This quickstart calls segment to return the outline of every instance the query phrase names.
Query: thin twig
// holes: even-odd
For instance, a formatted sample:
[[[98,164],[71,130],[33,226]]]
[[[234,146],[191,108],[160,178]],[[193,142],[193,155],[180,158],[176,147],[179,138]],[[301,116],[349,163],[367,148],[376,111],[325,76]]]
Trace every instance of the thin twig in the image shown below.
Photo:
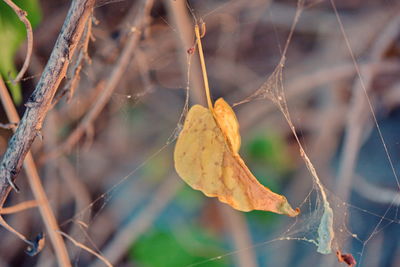
[[[57,161],[59,170],[63,180],[65,184],[68,188],[72,194],[75,200],[75,213],[79,212],[79,211],[88,206],[91,202],[90,194],[87,189],[84,183],[79,178],[75,173],[75,170],[68,160],[64,157],[60,157]],[[71,236],[76,236],[80,235],[80,227],[88,228],[86,224],[88,221],[91,213],[86,213],[81,216],[80,220],[75,220],[80,223],[78,223],[78,227],[75,226],[71,227],[68,234]]]
[[[4,220],[2,216],[0,216],[0,225],[10,232],[17,236],[19,238],[23,241],[30,246],[33,246],[33,243],[29,240],[22,234],[20,233],[12,227]]]
[[[28,152],[34,140],[41,130],[44,119],[50,106],[55,93],[61,81],[64,77],[72,56],[83,32],[85,23],[92,12],[95,0],[87,0],[77,1],[73,1],[68,14],[46,67],[36,88],[26,104],[27,108],[15,133],[11,139],[2,160],[0,170],[0,207],[4,204],[6,197],[11,190],[10,186],[16,178],[21,169],[24,159]]]
[[[16,129],[17,125],[17,123],[13,123],[15,122],[11,123],[0,123],[0,128],[6,129],[9,130],[11,129],[12,130]]]
[[[48,153],[45,157],[47,159],[56,157],[67,151],[73,147],[90,127],[99,115],[109,100],[126,70],[131,60],[134,51],[137,46],[141,35],[141,31],[149,22],[148,20],[150,11],[153,4],[153,0],[142,1],[141,6],[135,8],[138,13],[135,17],[134,27],[131,27],[131,32],[126,44],[104,88],[88,113],[87,113],[79,124],[63,143]]]
[[[90,59],[88,55],[88,51],[89,41],[91,40],[92,28],[92,18],[89,18],[85,27],[85,30],[81,42],[82,42],[81,46],[82,46],[77,57],[76,61],[74,65],[68,69],[66,76],[66,83],[64,87],[59,94],[55,95],[52,105],[53,108],[63,96],[67,94],[66,100],[68,104],[70,100],[71,100],[77,86],[78,86],[80,79],[80,73],[82,69],[83,60],[85,60],[90,63],[91,63]]]
[[[39,208],[55,250],[58,262],[60,266],[71,266],[64,242],[59,233],[55,233],[58,229],[58,225],[50,206],[46,195],[41,184],[39,176],[31,154],[29,153],[30,147],[40,131],[45,116],[51,104],[52,99],[61,81],[64,77],[71,58],[84,29],[84,26],[93,9],[94,0],[84,0],[80,1],[73,1],[61,31],[46,67],[36,88],[26,104],[27,108],[21,121],[15,133],[9,142],[9,145],[2,159],[0,170],[0,206],[3,206],[5,200],[17,175],[21,169],[23,162],[26,170],[31,170],[28,174],[30,185],[39,204]]]
[[[108,258],[110,262],[116,264],[126,252],[133,242],[138,239],[141,234],[147,230],[154,220],[173,198],[181,187],[182,186],[182,182],[174,176],[167,178],[165,182],[154,192],[152,199],[133,220],[129,222],[121,229],[118,232],[102,252]],[[95,262],[89,266],[95,267],[99,266],[99,262]]]
[[[61,157],[58,161],[58,167],[63,180],[65,184],[71,192],[75,199],[76,204],[75,213],[81,210],[90,204],[91,202],[90,194],[83,181],[75,174],[75,170],[69,161],[65,157]]]
[[[67,234],[63,232],[59,231],[60,234],[65,237],[69,240],[76,246],[83,249],[93,255],[100,259],[106,266],[112,267],[113,265],[104,257],[98,253],[88,247],[77,241]]]
[[[26,172],[31,189],[39,206],[39,210],[46,227],[57,256],[60,266],[71,266],[65,245],[60,235],[55,232],[58,230],[58,224],[50,205],[38,174],[38,171],[34,162],[33,157],[30,151],[28,151],[23,165]],[[10,121],[19,121],[19,116],[9,94],[2,78],[0,76],[0,95],[3,106]]]
[[[213,105],[210,93],[208,78],[204,56],[203,51],[200,33],[198,24],[196,24],[195,27],[195,33],[199,56],[202,73],[204,85],[205,92],[207,101],[208,107],[211,112],[213,112]]]
[[[192,47],[195,43],[195,39],[193,29],[193,19],[188,12],[187,4],[187,0],[177,0],[175,1],[166,1],[166,5],[168,9],[168,14],[170,18],[177,33],[177,38],[179,42],[181,51],[180,56],[181,70],[182,74],[187,72],[187,50]],[[193,98],[197,103],[202,104],[206,104],[206,98],[203,92],[203,84],[201,70],[199,63],[199,59],[195,57],[192,60],[190,75],[190,82],[191,94]]]
[[[0,209],[0,214],[2,215],[7,214],[11,214],[26,210],[27,209],[38,207],[38,204],[36,200],[31,200],[29,201],[25,201],[21,203],[17,204],[13,206],[8,207],[4,207]]]
[[[10,0],[3,0],[6,4],[12,8],[18,17],[24,24],[26,29],[27,39],[27,50],[25,60],[23,65],[17,76],[13,81],[13,83],[18,83],[21,79],[25,73],[29,66],[33,48],[33,32],[32,27],[28,19],[27,18],[27,12],[18,7],[17,5]]]

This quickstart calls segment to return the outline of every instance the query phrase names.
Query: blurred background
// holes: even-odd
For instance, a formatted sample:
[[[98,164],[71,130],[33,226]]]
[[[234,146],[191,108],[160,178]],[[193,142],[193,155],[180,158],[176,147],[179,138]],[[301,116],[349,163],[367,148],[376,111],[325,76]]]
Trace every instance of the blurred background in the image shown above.
[[[191,55],[186,51],[194,45],[193,29],[194,17],[205,21],[206,33],[202,40],[213,99],[223,97],[230,104],[240,102],[260,88],[278,64],[292,25],[297,6],[297,1],[239,0],[215,1],[155,1],[103,0],[97,2],[91,25],[87,27],[67,75],[56,94],[54,106],[47,115],[42,133],[44,139],[36,138],[32,149],[45,189],[62,231],[109,259],[116,266],[247,266],[347,266],[338,262],[334,251],[331,255],[320,255],[310,240],[316,240],[320,205],[319,195],[299,153],[298,146],[283,115],[269,99],[258,99],[235,107],[241,129],[242,140],[241,155],[259,181],[273,190],[286,196],[293,207],[300,207],[302,213],[297,219],[265,212],[239,212],[190,188],[175,174],[173,158],[174,141],[182,125],[181,116],[184,112],[186,93],[189,87],[189,105],[205,102],[197,52]],[[291,117],[307,153],[314,164],[326,189],[335,213],[335,248],[352,254],[360,266],[400,266],[399,186],[393,171],[400,173],[400,2],[393,0],[334,0],[347,37],[346,41],[330,1],[306,1],[286,55],[283,82]],[[53,48],[71,1],[15,0],[16,4],[25,9],[34,28],[34,48],[31,63],[23,81],[16,86],[10,82],[22,65],[26,52],[25,29],[9,7],[0,1],[0,72],[10,91],[21,116]],[[49,239],[42,252],[33,257],[24,254],[27,245],[6,230],[0,229],[0,266],[53,266],[57,263]],[[45,230],[39,211],[34,208],[3,217],[11,226],[31,239]],[[93,256],[65,239],[73,266],[105,266]],[[22,193],[10,193],[5,207],[33,199],[25,174],[21,172],[17,181]],[[363,89],[367,92],[393,164],[392,170]],[[0,128],[0,150],[3,154],[13,131]],[[346,43],[350,45],[359,69],[359,76]],[[0,108],[1,123],[8,123],[5,112]],[[109,81],[116,76],[118,82],[111,87]]]

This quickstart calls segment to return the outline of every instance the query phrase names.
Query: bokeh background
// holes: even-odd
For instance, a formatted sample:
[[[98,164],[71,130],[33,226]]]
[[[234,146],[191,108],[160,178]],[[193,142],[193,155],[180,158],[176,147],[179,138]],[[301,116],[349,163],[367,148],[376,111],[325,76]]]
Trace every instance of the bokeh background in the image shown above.
[[[144,1],[106,1],[99,1],[95,9],[87,55],[83,61],[79,83],[68,101],[71,73],[60,87],[56,104],[46,117],[41,141],[38,137],[32,148],[47,194],[62,230],[78,241],[101,253],[117,266],[171,267],[176,266],[339,266],[335,254],[323,255],[317,253],[315,245],[303,240],[278,240],[288,237],[300,239],[315,239],[318,220],[313,212],[318,206],[318,193],[299,153],[298,147],[284,117],[269,99],[254,100],[234,107],[241,125],[242,145],[240,153],[260,182],[287,197],[291,205],[302,208],[302,215],[296,219],[259,211],[241,213],[184,185],[175,172],[173,158],[174,141],[181,126],[180,116],[184,111],[186,92],[189,87],[189,105],[205,102],[197,54],[191,56],[186,52],[194,45],[193,30],[194,16],[206,23],[206,34],[202,40],[213,99],[223,97],[231,104],[241,101],[260,88],[278,64],[297,9],[297,1],[239,0],[218,1],[212,0],[187,2],[179,0],[154,1],[148,14],[143,7]],[[319,173],[326,188],[340,224],[334,227],[338,232],[337,245],[346,253],[352,253],[361,266],[400,266],[399,190],[362,87],[366,89],[396,171],[400,173],[400,15],[400,3],[396,1],[334,0],[363,81],[361,83],[330,1],[306,1],[287,53],[283,82],[291,116],[301,141]],[[24,103],[32,92],[48,59],[69,7],[70,1],[27,0],[15,2],[27,10],[34,28],[34,52],[26,78],[18,85],[12,85],[10,80],[23,63],[26,48],[24,28],[6,5],[0,2],[0,73],[11,91],[20,114],[24,112]],[[5,230],[0,229],[0,266],[55,266],[56,260],[49,240],[41,253],[34,257],[24,254],[25,244]],[[73,145],[64,143],[96,105],[105,85],[119,64],[121,54],[130,42],[133,26],[141,32],[128,66],[98,116],[88,123],[83,136]],[[30,239],[46,230],[37,209],[30,209],[16,214],[4,216],[8,223]],[[103,266],[94,257],[66,240],[73,266]],[[22,193],[10,193],[6,207],[34,198],[22,171],[17,181]],[[0,128],[0,152],[4,153],[12,131]],[[0,109],[1,122],[7,123],[5,112]]]

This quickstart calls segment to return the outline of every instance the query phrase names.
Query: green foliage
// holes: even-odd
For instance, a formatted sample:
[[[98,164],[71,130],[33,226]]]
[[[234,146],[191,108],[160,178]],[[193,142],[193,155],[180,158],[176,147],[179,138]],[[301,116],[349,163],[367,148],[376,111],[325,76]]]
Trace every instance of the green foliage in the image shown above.
[[[245,147],[245,152],[249,159],[257,164],[265,165],[273,171],[279,174],[285,173],[287,171],[291,168],[291,164],[290,160],[285,143],[279,135],[270,134],[266,135],[257,135],[248,142]]]
[[[137,266],[150,267],[168,267],[185,266],[203,261],[224,253],[217,240],[202,228],[198,227],[180,227],[170,231],[156,229],[142,237],[130,250],[130,257],[132,261],[138,264]],[[228,266],[223,258],[222,260],[214,260],[209,262],[204,266],[219,267]]]
[[[17,74],[17,69],[14,63],[14,57],[19,47],[26,38],[26,30],[24,24],[20,21],[18,17],[10,7],[2,1],[0,1],[0,68],[0,75],[2,75],[5,80],[8,80],[10,76],[14,78]],[[41,19],[41,12],[38,0],[14,0],[14,3],[28,13],[27,19],[28,18],[33,28],[37,26]],[[9,83],[8,85],[15,103],[20,104],[22,100],[22,97],[20,85]]]

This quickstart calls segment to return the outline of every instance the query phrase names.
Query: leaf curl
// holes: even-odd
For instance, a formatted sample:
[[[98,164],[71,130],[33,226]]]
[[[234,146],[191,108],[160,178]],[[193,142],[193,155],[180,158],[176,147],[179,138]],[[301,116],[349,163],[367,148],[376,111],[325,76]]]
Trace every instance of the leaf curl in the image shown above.
[[[213,112],[200,105],[194,105],[188,112],[183,129],[178,138],[174,154],[175,168],[180,177],[193,188],[202,192],[207,196],[214,197],[240,211],[263,210],[294,217],[299,214],[299,209],[293,209],[284,196],[274,193],[268,188],[260,184],[248,168],[238,153],[240,146],[239,124],[233,110],[221,97],[215,102]]]

